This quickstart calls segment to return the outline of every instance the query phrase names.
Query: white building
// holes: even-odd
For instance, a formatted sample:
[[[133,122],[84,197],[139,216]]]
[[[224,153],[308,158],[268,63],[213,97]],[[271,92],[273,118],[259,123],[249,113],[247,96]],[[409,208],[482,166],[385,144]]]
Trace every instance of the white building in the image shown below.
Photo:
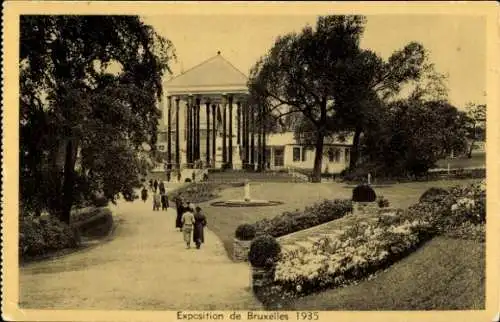
[[[175,167],[191,166],[201,162],[204,167],[219,168],[223,166],[236,169],[244,167],[257,168],[260,161],[262,167],[269,169],[300,168],[304,169],[313,168],[315,149],[297,143],[292,132],[265,135],[265,159],[258,155],[261,153],[262,132],[258,120],[258,113],[251,113],[252,106],[247,105],[246,99],[248,95],[247,77],[219,53],[211,58],[175,77],[165,83],[165,98],[162,103],[162,116],[157,143],[157,149],[165,161]],[[321,172],[338,173],[348,165],[349,149],[352,143],[352,137],[345,141],[326,138]]]

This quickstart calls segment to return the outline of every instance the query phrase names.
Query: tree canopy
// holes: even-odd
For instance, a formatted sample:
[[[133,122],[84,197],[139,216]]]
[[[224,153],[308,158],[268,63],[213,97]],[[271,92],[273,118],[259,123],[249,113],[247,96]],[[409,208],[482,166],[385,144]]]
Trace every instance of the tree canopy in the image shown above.
[[[332,133],[350,131],[354,133],[354,142],[350,160],[352,167],[357,163],[360,136],[373,121],[377,119],[383,100],[396,95],[406,83],[419,80],[425,71],[431,69],[424,47],[419,43],[411,42],[402,49],[395,51],[386,62],[373,51],[360,48],[359,44],[364,31],[366,18],[357,15],[318,17],[315,29],[308,25],[299,33],[292,33],[279,37],[267,55],[261,58],[252,69],[249,81],[250,95],[261,97],[269,102],[272,107],[268,110],[280,118],[290,114],[300,114],[304,119],[301,125],[311,127],[316,149],[313,174],[313,181],[320,181],[324,137]]]
[[[144,171],[144,160],[140,158],[142,143],[147,142],[154,148],[160,111],[157,106],[162,94],[162,77],[165,72],[170,73],[169,62],[176,57],[173,44],[161,36],[135,16],[21,16],[20,55],[20,129],[21,203],[24,210],[39,213],[46,210],[68,223],[70,210],[75,203],[89,198],[97,193],[113,202],[120,192],[128,201],[133,199],[133,189],[138,183],[140,173]]]

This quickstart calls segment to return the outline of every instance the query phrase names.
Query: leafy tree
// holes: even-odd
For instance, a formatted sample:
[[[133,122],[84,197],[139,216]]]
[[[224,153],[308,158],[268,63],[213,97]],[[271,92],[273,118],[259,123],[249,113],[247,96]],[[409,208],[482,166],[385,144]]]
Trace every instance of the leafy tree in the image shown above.
[[[486,104],[480,104],[468,103],[466,106],[467,119],[466,128],[467,133],[467,137],[469,141],[469,148],[467,154],[468,158],[472,158],[472,153],[474,146],[477,141],[484,141],[486,134]]]
[[[153,29],[134,16],[21,16],[20,53],[20,193],[22,210],[37,213],[46,210],[68,224],[73,205],[98,193],[114,203],[120,192],[128,201],[133,199],[133,187],[139,184],[139,175],[145,171],[143,142],[147,142],[154,147],[160,113],[156,106],[162,94],[161,80],[165,71],[170,72],[168,63],[175,55],[172,43],[158,35]]]
[[[363,33],[366,19],[362,16],[327,16],[319,17],[315,29],[307,25],[300,33],[291,33],[278,38],[269,53],[258,61],[252,70],[249,81],[250,94],[266,98],[272,106],[270,112],[280,117],[291,114],[301,114],[305,119],[304,124],[312,127],[316,151],[313,174],[313,181],[320,182],[324,137],[334,132],[343,131],[354,131],[354,140],[350,161],[350,167],[354,167],[358,158],[358,150],[361,134],[377,116],[378,110],[382,104],[381,100],[397,94],[405,83],[419,79],[425,69],[430,67],[426,62],[426,54],[422,45],[413,42],[393,54],[386,62],[370,50],[363,50],[358,46]]]
[[[379,176],[420,176],[427,173],[428,169],[434,166],[436,161],[445,156],[452,150],[463,151],[466,146],[466,134],[464,127],[466,120],[466,115],[445,101],[423,101],[413,97],[392,102],[382,116],[382,121],[368,131],[363,141],[363,154],[366,158],[360,168],[369,168]]]

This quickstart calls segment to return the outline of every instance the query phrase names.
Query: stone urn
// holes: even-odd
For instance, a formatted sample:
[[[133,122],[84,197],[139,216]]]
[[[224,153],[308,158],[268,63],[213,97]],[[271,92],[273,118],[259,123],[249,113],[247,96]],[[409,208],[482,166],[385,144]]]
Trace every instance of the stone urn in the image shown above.
[[[372,187],[368,184],[362,184],[357,186],[353,190],[352,196],[353,210],[353,214],[356,215],[360,214],[361,215],[367,214],[378,211],[378,204],[376,201],[376,194]]]

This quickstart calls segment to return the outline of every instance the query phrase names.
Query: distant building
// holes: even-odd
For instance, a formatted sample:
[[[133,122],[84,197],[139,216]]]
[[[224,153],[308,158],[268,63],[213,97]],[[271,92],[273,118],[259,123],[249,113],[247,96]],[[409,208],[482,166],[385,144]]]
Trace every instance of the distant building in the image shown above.
[[[269,134],[266,143],[266,150],[268,165],[270,169],[283,169],[290,168],[311,169],[314,167],[315,147],[306,145],[300,144],[295,140],[293,132],[284,132],[286,133]],[[352,135],[343,140],[337,137],[325,138],[321,170],[324,173],[338,173],[345,169],[349,164],[350,152],[352,144]]]

